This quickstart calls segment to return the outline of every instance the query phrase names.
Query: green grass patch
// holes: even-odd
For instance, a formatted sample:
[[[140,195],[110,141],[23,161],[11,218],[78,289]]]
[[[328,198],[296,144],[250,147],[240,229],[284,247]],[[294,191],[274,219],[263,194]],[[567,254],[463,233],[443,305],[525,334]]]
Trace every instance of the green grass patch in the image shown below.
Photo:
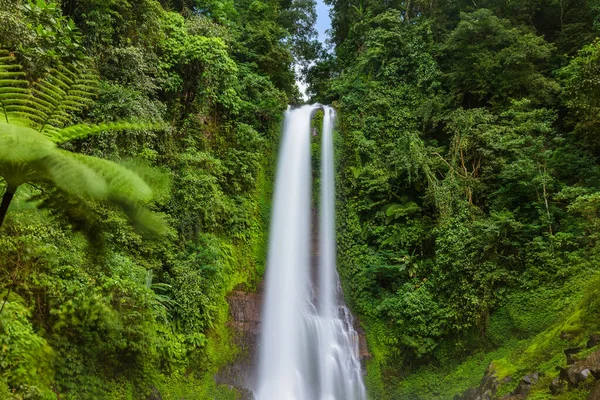
[[[504,304],[491,318],[486,340],[493,345],[491,349],[481,348],[463,359],[441,365],[427,365],[404,374],[388,361],[394,356],[386,351],[385,330],[381,325],[365,323],[368,341],[373,358],[367,364],[367,385],[372,399],[427,399],[436,400],[449,399],[471,387],[478,387],[487,368],[491,366],[497,378],[502,382],[498,394],[503,395],[513,390],[524,375],[539,371],[543,374],[528,399],[550,399],[549,384],[558,375],[557,366],[566,367],[565,349],[575,347],[585,347],[590,334],[600,332],[600,274],[590,269],[585,273],[556,288],[540,288],[531,292],[509,296]],[[569,400],[586,398],[590,388],[582,388],[563,393],[553,399]],[[581,360],[599,347],[580,352],[578,356]],[[528,301],[536,306],[519,308]]]

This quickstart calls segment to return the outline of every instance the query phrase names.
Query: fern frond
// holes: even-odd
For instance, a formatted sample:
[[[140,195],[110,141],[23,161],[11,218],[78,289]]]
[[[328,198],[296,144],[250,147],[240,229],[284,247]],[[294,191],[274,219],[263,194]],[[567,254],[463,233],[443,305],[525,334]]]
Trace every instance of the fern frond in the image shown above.
[[[10,122],[10,108],[6,103],[7,100],[16,98],[17,99],[23,99],[29,95],[28,87],[30,83],[25,79],[25,74],[21,71],[22,67],[15,63],[15,57],[11,55],[6,51],[0,50],[0,92],[3,96],[0,99],[0,110],[4,117],[5,122]]]
[[[10,116],[21,116],[22,118],[29,119],[36,122],[39,121],[45,121],[46,117],[46,113],[43,111],[34,107],[28,100],[19,100],[19,104],[9,104],[12,102],[8,101],[6,102],[5,106]],[[24,104],[26,105],[19,105]]]
[[[0,162],[17,164],[30,162],[44,157],[48,155],[57,148],[52,141],[33,129],[12,124],[0,123]]]
[[[62,128],[72,120],[72,115],[80,111],[90,103],[91,103],[98,89],[98,79],[96,75],[86,70],[80,71],[76,71],[63,67],[64,68],[54,69],[50,71],[44,80],[34,83],[32,92],[37,102],[43,101],[50,109],[47,113],[47,117],[40,129],[41,132],[46,133],[54,130],[53,128]]]
[[[71,154],[71,156],[92,169],[105,180],[108,186],[108,191],[109,199],[115,201],[119,199],[130,199],[136,202],[145,202],[151,200],[153,194],[151,189],[147,183],[138,175],[129,169],[116,163],[106,160],[94,157],[78,154]]]
[[[20,106],[24,107],[31,108],[31,103],[29,99],[25,97],[16,97],[13,95],[4,95],[0,94],[0,99],[3,99],[4,104],[7,106]],[[40,112],[44,112],[50,109],[42,104]]]
[[[14,93],[25,94],[29,94],[29,89],[22,87],[0,87],[0,94],[5,97],[9,97]]]
[[[144,130],[159,129],[163,127],[161,124],[154,124],[131,122],[116,122],[114,123],[105,123],[94,125],[83,124],[75,125],[60,129],[48,129],[44,132],[53,142],[60,144],[72,140],[84,138],[94,134],[109,131],[134,130]]]
[[[26,74],[25,73],[20,71],[16,72],[5,69],[0,67],[0,80],[5,81],[15,80],[19,80],[19,78],[25,78]]]
[[[0,85],[3,87],[12,87],[27,86],[29,82],[21,80],[12,78],[10,79],[1,79],[0,81]]]
[[[15,57],[5,50],[0,50],[0,107],[6,121],[25,125],[43,132],[61,128],[71,122],[73,115],[79,112],[91,102],[96,94],[99,85],[97,75],[87,70],[77,70],[73,68],[61,67],[49,70],[43,78],[31,84],[27,80],[21,66],[16,63]]]
[[[31,84],[11,53],[0,49],[0,121],[4,117],[5,122],[0,122],[0,178],[14,186],[28,182],[49,181],[64,193],[83,199],[104,200],[118,206],[128,214],[132,221],[156,232],[162,232],[167,228],[164,220],[146,208],[143,204],[152,199],[153,193],[146,181],[128,168],[107,160],[68,152],[57,148],[57,144],[105,131],[159,129],[162,125],[131,122],[122,122],[94,125],[84,124],[66,127],[72,120],[73,116],[91,102],[98,89],[98,77],[90,71],[80,71],[65,67],[49,70],[44,78]]]
[[[25,177],[29,181],[49,180],[62,190],[78,197],[92,198],[98,200],[111,200],[115,202],[129,202],[138,203],[149,201],[152,197],[152,191],[146,182],[136,173],[125,167],[110,161],[60,150],[52,140],[34,129],[12,124],[0,123],[0,170],[4,171],[2,177],[12,180],[19,180],[18,185]],[[27,174],[22,173],[27,170]]]
[[[35,179],[39,174],[39,165],[37,161],[46,157],[56,150],[55,144],[38,132],[32,129],[11,124],[0,123],[0,176],[6,181],[15,186],[19,186],[24,183]]]
[[[0,71],[7,71],[16,70],[20,71],[22,70],[22,66],[18,64],[12,64],[8,62],[12,59],[10,57],[6,57],[4,58],[0,57]],[[4,60],[7,62],[2,62],[2,60]]]
[[[118,204],[128,216],[133,223],[139,227],[142,227],[156,234],[163,235],[167,232],[168,225],[165,219],[160,215],[139,204],[129,202],[128,204],[121,202]]]
[[[103,200],[107,198],[108,194],[108,185],[104,178],[92,168],[74,157],[72,153],[58,149],[40,161],[44,167],[43,171],[46,179],[54,183],[57,187],[66,192],[81,198],[91,198],[99,200]]]

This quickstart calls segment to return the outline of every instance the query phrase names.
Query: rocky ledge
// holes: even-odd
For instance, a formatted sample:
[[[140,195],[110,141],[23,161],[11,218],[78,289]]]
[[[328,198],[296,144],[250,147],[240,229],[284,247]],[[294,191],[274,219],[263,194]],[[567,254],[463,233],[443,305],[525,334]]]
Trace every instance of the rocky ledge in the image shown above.
[[[567,367],[557,367],[558,375],[551,383],[547,389],[549,394],[557,395],[565,391],[583,387],[591,391],[586,400],[600,400],[600,350],[595,351],[581,359],[577,360],[577,354],[586,349],[580,348],[573,348],[564,350]],[[534,372],[523,377],[513,391],[503,396],[497,395],[499,387],[511,381],[510,377],[506,378],[501,381],[497,378],[492,364],[490,364],[485,373],[480,385],[455,396],[453,400],[525,400],[534,386],[538,385],[540,378],[544,376],[542,372]],[[592,335],[587,344],[587,349],[591,349],[600,344],[600,335]]]

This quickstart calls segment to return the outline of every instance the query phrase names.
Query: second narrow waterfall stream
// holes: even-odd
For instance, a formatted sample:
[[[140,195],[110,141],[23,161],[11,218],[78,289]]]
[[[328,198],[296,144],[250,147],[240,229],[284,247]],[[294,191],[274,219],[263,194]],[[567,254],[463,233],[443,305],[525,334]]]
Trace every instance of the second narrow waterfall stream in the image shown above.
[[[344,303],[336,267],[333,129],[335,114],[332,108],[314,105],[286,111],[283,139],[278,163],[267,265],[265,302],[260,347],[258,385],[254,394],[258,400],[366,400],[366,395],[358,353],[358,336],[353,326],[352,316]],[[310,204],[311,192],[310,131],[312,117],[318,108],[324,109],[322,140],[321,178],[318,233],[319,241],[318,274],[311,274],[311,213]]]

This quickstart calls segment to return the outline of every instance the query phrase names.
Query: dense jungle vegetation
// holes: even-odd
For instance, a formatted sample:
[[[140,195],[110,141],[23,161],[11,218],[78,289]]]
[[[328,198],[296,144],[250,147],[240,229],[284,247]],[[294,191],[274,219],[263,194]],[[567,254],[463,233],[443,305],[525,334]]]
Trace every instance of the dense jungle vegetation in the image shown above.
[[[337,107],[338,262],[346,299],[364,328],[371,353],[365,378],[372,399],[448,399],[478,384],[489,367],[501,382],[498,396],[509,393],[526,373],[543,372],[529,399],[586,399],[591,388],[587,383],[553,396],[547,387],[566,363],[564,349],[584,348],[591,334],[600,334],[600,65],[600,3],[595,0],[348,0],[330,0],[332,21],[330,44],[315,42],[315,3],[307,0],[0,0],[0,395],[0,399],[236,399],[236,390],[215,383],[214,374],[234,358],[225,295],[238,285],[256,289],[263,274],[274,165],[283,110],[303,101],[295,83],[294,63],[306,74],[311,99]],[[584,349],[581,358],[598,348]]]
[[[274,159],[283,111],[299,99],[291,60],[306,61],[314,50],[314,3],[301,0],[231,1],[143,0],[0,0],[0,165],[1,223],[0,234],[0,399],[144,399],[148,398],[179,399],[235,398],[235,392],[225,387],[217,388],[212,376],[235,355],[226,324],[228,314],[225,296],[236,284],[254,287],[262,275]]]
[[[566,364],[564,349],[584,349],[591,334],[600,332],[600,292],[598,224],[600,215],[599,123],[600,85],[600,3],[585,0],[447,1],[357,1],[329,0],[332,9],[331,53],[322,53],[318,64],[308,73],[313,100],[335,104],[340,112],[338,154],[338,244],[340,270],[347,300],[362,320],[373,357],[367,364],[367,379],[373,398],[408,399],[449,399],[471,387],[478,386],[488,366],[501,382],[498,397],[512,391],[526,373],[544,373],[527,398],[586,398],[590,390],[585,384],[552,397],[548,386]]]

